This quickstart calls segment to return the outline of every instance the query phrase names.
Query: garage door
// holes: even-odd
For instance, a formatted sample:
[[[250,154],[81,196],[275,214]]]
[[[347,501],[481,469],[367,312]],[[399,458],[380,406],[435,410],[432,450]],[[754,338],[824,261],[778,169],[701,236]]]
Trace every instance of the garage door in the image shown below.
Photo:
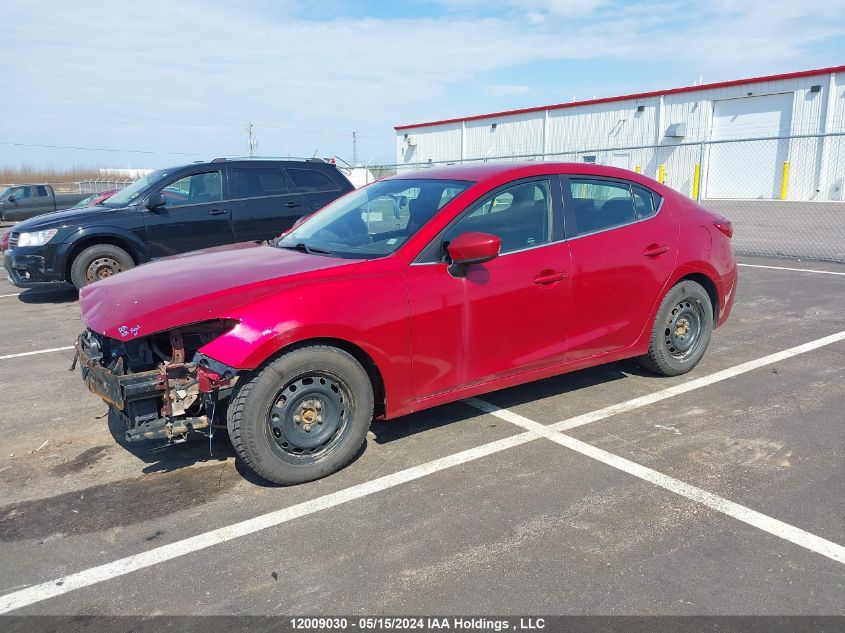
[[[710,146],[706,198],[768,199],[777,197],[780,187],[783,162],[788,159],[788,140],[761,140],[759,141],[714,144]],[[793,93],[776,94],[715,101],[711,137],[714,141],[785,136],[790,134],[793,97]]]

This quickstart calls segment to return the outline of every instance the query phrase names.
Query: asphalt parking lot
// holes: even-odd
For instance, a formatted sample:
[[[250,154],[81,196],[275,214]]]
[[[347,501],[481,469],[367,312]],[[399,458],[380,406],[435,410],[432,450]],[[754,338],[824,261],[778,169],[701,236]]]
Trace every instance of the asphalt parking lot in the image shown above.
[[[374,425],[365,450],[348,468],[324,480],[288,488],[268,486],[237,465],[225,436],[158,451],[125,447],[114,440],[123,432],[106,418],[106,406],[84,389],[66,348],[81,328],[74,292],[20,292],[0,282],[0,590],[0,611],[18,614],[563,614],[844,615],[845,603],[845,265],[745,258],[732,319],[715,334],[704,360],[691,374],[676,378],[655,378],[628,361],[569,374]]]

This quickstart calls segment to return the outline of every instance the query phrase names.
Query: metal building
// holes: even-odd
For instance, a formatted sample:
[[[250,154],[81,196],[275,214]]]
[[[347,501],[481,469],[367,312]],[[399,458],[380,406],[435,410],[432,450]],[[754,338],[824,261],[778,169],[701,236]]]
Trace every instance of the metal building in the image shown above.
[[[845,65],[828,68],[537,107],[395,127],[398,169],[467,161],[528,159],[597,162],[643,172],[694,198],[735,199],[845,200]]]

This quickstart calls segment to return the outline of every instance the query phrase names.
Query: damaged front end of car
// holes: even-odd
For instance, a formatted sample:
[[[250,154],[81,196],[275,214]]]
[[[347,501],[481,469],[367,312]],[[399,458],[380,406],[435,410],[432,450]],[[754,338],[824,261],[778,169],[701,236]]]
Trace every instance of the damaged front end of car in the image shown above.
[[[238,378],[236,369],[225,365],[203,354],[200,349],[238,324],[234,320],[215,320],[177,328],[147,336],[123,340],[110,338],[88,329],[79,336],[75,348],[83,380],[90,391],[103,399],[126,426],[125,438],[129,442],[159,439],[172,443],[184,441],[192,431],[212,436],[216,427],[225,426],[225,404]]]

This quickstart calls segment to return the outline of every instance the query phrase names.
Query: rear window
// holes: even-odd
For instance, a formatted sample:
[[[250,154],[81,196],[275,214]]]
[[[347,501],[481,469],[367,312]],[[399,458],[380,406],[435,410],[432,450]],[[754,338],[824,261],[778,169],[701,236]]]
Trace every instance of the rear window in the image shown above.
[[[231,190],[233,199],[271,196],[287,194],[289,190],[288,183],[284,173],[280,168],[253,168],[247,167],[243,168],[233,167],[231,171]]]
[[[294,168],[288,168],[287,171],[289,176],[301,193],[311,193],[329,191],[335,191],[340,189],[339,185],[326,175],[317,170],[312,169]]]

